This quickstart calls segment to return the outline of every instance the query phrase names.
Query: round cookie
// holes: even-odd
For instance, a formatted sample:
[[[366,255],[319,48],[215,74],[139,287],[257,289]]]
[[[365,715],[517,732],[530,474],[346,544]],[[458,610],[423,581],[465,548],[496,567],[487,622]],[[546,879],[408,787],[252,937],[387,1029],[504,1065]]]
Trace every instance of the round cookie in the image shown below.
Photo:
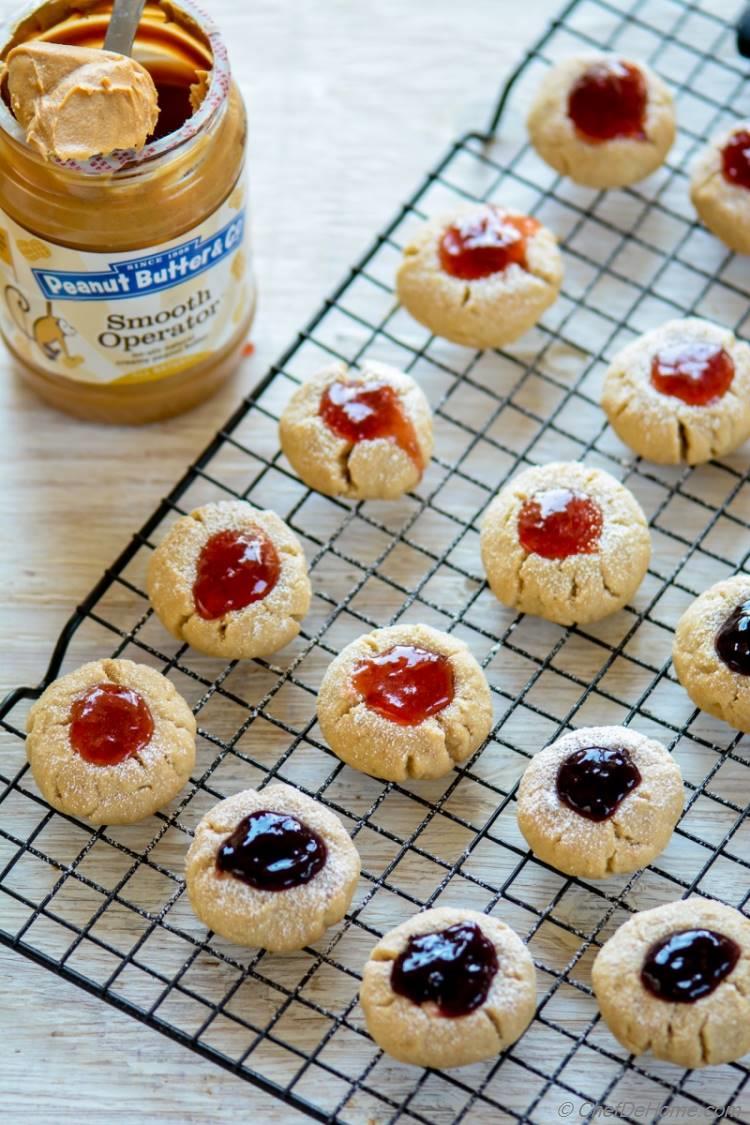
[[[372,776],[390,780],[438,778],[471,756],[483,743],[492,727],[492,703],[486,677],[465,644],[460,639],[425,625],[400,624],[366,633],[345,647],[327,668],[318,696],[317,713],[322,734],[341,761]]]
[[[199,920],[219,935],[236,944],[277,952],[298,950],[320,938],[327,928],[341,920],[349,907],[360,873],[359,854],[338,817],[318,802],[287,785],[277,782],[260,791],[247,790],[221,801],[200,820],[186,858],[186,885],[192,907]]]
[[[469,910],[438,908],[421,912],[386,934],[373,949],[363,971],[360,1000],[369,1033],[382,1049],[401,1062],[442,1069],[463,1066],[493,1057],[520,1038],[535,1013],[536,982],[534,965],[526,947],[512,929],[495,917]]]
[[[750,574],[741,574],[715,584],[694,600],[681,617],[675,632],[672,657],[678,679],[696,706],[741,731],[750,734]]]
[[[601,189],[622,187],[642,180],[662,164],[675,138],[676,124],[671,94],[660,78],[645,64],[602,54],[588,54],[567,58],[557,63],[546,73],[535,96],[527,121],[531,143],[542,159],[558,172],[585,186]]]
[[[482,518],[480,541],[482,561],[492,593],[504,604],[567,626],[596,621],[621,609],[639,588],[650,562],[650,538],[645,516],[631,492],[606,472],[575,462],[563,462],[525,469],[499,492]]]
[[[311,593],[305,557],[298,538],[280,517],[270,510],[260,510],[241,500],[203,505],[177,520],[152,555],[147,578],[147,591],[154,611],[171,634],[205,654],[229,659],[248,659],[273,653],[288,644],[299,632],[300,624],[309,609]]]
[[[45,800],[58,811],[98,824],[127,824],[142,820],[170,802],[187,783],[195,761],[196,722],[191,710],[170,681],[151,667],[118,658],[90,662],[54,681],[31,707],[27,720],[26,750],[32,773]]]
[[[554,235],[536,220],[514,210],[487,203],[465,204],[451,213],[425,223],[406,246],[396,281],[399,300],[412,316],[433,333],[458,344],[476,348],[499,348],[511,343],[531,329],[558,296],[563,274],[562,260]]]
[[[650,1050],[658,1058],[689,1068],[734,1061],[750,1050],[750,920],[733,907],[695,896],[635,914],[603,945],[592,966],[592,985],[604,1020],[615,1037],[629,1052],[638,1055]]]
[[[431,457],[433,444],[431,411],[425,395],[412,377],[388,365],[368,360],[357,370],[339,362],[331,363],[298,388],[283,411],[279,425],[281,447],[291,465],[308,486],[324,494],[359,500],[397,498],[418,484]]]
[[[680,769],[666,749],[658,742],[627,728],[613,726],[585,728],[565,734],[533,758],[521,779],[518,794],[518,826],[536,857],[568,875],[597,879],[635,871],[647,865],[666,847],[683,809],[684,793]]]
[[[615,355],[604,380],[602,406],[616,434],[640,456],[661,464],[697,464],[733,452],[750,436],[750,346],[737,340],[730,330],[697,318],[670,321],[632,342]]]
[[[715,136],[701,153],[695,163],[691,175],[690,198],[700,218],[707,228],[731,249],[745,255],[750,254],[750,121],[740,121]]]

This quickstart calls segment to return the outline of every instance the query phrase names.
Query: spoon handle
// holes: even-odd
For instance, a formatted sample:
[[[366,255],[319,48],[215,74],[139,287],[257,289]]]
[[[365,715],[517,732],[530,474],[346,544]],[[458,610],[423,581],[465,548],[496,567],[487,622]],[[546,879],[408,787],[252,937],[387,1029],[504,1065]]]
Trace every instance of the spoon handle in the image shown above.
[[[110,21],[103,46],[105,50],[116,52],[125,55],[130,55],[138,26],[146,0],[114,0]]]
[[[738,18],[736,27],[737,37],[737,48],[740,54],[746,57],[750,57],[750,5],[746,5]]]

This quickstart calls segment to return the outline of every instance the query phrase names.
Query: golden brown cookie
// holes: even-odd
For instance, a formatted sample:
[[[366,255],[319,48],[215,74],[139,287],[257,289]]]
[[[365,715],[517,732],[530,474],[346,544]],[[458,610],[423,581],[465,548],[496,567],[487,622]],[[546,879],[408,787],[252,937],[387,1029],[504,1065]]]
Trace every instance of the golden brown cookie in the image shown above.
[[[695,896],[635,914],[615,932],[598,953],[592,968],[592,984],[603,1017],[611,1032],[628,1051],[638,1055],[649,1050],[658,1058],[689,1068],[734,1061],[750,1050],[750,920],[733,907]]]
[[[563,274],[562,261],[554,235],[536,220],[517,211],[488,203],[465,204],[451,213],[425,223],[406,246],[396,282],[399,300],[414,318],[438,336],[473,348],[499,348],[513,342],[533,327],[558,296]]]
[[[188,781],[195,759],[196,722],[188,705],[168,679],[150,667],[127,660],[107,659],[88,663],[53,682],[33,705],[28,716],[26,750],[32,773],[44,798],[58,811],[99,824],[126,824],[141,820],[169,803]]]
[[[650,538],[645,516],[631,492],[607,473],[574,461],[527,468],[507,484],[490,504],[482,520],[480,542],[483,565],[493,594],[504,604],[564,625],[596,621],[623,608],[639,587],[650,561]]]
[[[309,608],[311,593],[305,557],[298,538],[281,518],[270,510],[260,510],[241,500],[205,505],[178,519],[152,554],[146,586],[153,609],[169,633],[202,652],[227,659],[247,659],[273,653],[291,641],[299,632],[301,622]]]
[[[331,363],[297,389],[283,411],[279,425],[281,446],[291,465],[308,486],[324,494],[352,499],[394,499],[418,485],[431,456],[433,444],[431,411],[424,394],[412,377],[388,365],[366,360],[359,369],[349,368],[342,362]]]
[[[535,856],[566,874],[595,879],[634,871],[647,865],[666,847],[683,809],[684,793],[680,768],[662,744],[623,726],[581,728],[564,735],[534,757],[520,781],[518,796],[518,825]]]
[[[536,977],[532,959],[517,934],[497,918],[469,910],[439,908],[423,911],[386,934],[375,946],[364,968],[360,999],[369,1033],[382,1049],[403,1063],[443,1069],[467,1065],[493,1057],[517,1040],[532,1020],[536,1002]]]
[[[486,677],[463,641],[425,625],[401,624],[368,632],[349,644],[328,667],[319,691],[317,711],[320,728],[333,751],[347,764],[373,776],[391,780],[440,777],[472,755],[485,740],[492,726],[492,705]]]
[[[739,121],[715,136],[699,156],[692,170],[690,196],[697,213],[707,228],[731,249],[742,254],[750,254],[750,121]]]
[[[580,184],[595,188],[617,188],[642,180],[662,164],[675,138],[676,124],[671,94],[660,78],[645,64],[608,55],[589,54],[562,59],[547,72],[535,96],[527,121],[531,143],[543,160],[557,171]]]
[[[639,455],[661,464],[697,464],[735,451],[750,435],[750,346],[737,340],[730,330],[697,318],[670,321],[628,344],[614,357],[605,378],[601,404],[618,436]]]
[[[673,644],[673,664],[679,680],[696,706],[741,731],[750,733],[750,575],[741,574],[715,584],[698,597],[686,610],[678,623]]]
[[[286,784],[274,783],[261,791],[246,790],[220,802],[200,821],[186,858],[187,891],[195,914],[206,926],[233,943],[275,951],[294,951],[321,938],[326,929],[341,920],[349,907],[360,872],[359,854],[340,820],[323,805]]]

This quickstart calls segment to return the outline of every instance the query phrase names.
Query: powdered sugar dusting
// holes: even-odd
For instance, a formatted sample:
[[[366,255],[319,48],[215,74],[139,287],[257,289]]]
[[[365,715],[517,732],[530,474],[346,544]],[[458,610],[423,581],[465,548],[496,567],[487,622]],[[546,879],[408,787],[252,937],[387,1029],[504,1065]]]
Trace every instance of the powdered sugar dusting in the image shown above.
[[[598,619],[618,610],[637,589],[645,574],[650,557],[650,537],[645,515],[630,491],[604,471],[576,462],[561,462],[527,468],[505,486],[488,507],[481,524],[481,553],[490,586],[500,600],[521,610],[567,624]],[[601,508],[603,523],[597,550],[560,559],[548,559],[524,550],[518,536],[518,517],[524,502],[548,491],[561,488],[590,497]]]
[[[35,779],[47,800],[62,811],[86,817],[96,823],[126,823],[143,818],[168,802],[186,783],[194,763],[196,723],[192,712],[170,681],[152,668],[126,660],[108,659],[89,663],[53,682],[30,710],[27,723],[27,752]],[[77,754],[71,745],[69,733],[72,702],[98,683],[124,684],[138,692],[149,707],[154,727],[151,739],[138,753],[114,765],[103,766],[90,763]]]
[[[522,777],[518,794],[518,823],[534,854],[566,873],[601,879],[615,873],[635,870],[651,861],[665,846],[682,810],[684,797],[680,770],[673,758],[660,743],[626,727],[609,726],[585,728],[568,732],[534,757]],[[582,816],[558,798],[557,778],[560,765],[575,751],[593,747],[627,750],[642,779],[623,799],[611,817],[600,822]]]
[[[614,358],[606,374],[602,396],[602,406],[618,436],[638,453],[660,463],[698,463],[733,451],[750,436],[750,346],[737,340],[731,330],[701,319],[693,317],[672,320],[647,333],[622,349]],[[674,396],[661,393],[651,382],[651,364],[656,355],[671,349],[678,351],[690,342],[714,345],[725,350],[734,364],[734,378],[724,396],[702,406],[690,405]]]
[[[432,414],[424,393],[411,376],[389,365],[368,359],[358,369],[336,361],[321,369],[297,389],[285,408],[280,421],[280,434],[282,447],[291,464],[310,486],[329,495],[339,495],[351,498],[394,498],[414,487],[422,477],[423,469],[399,446],[388,438],[367,439],[353,443],[331,430],[320,415],[321,396],[333,382],[354,383],[381,382],[393,388],[407,417],[412,423],[423,467],[429,463],[433,447]]]
[[[324,735],[336,754],[351,765],[377,777],[396,778],[441,776],[478,749],[488,734],[492,724],[492,707],[489,688],[484,674],[464,643],[457,638],[427,626],[410,624],[391,626],[364,634],[349,644],[328,667],[318,695],[318,718]],[[384,652],[398,644],[414,645],[448,657],[454,674],[454,697],[442,710],[412,726],[405,726],[391,721],[368,707],[353,683],[353,669],[364,659]]]
[[[186,859],[187,885],[193,907],[199,918],[216,931],[239,943],[277,950],[299,948],[321,936],[326,927],[343,917],[351,899],[360,869],[359,856],[348,834],[336,815],[318,802],[286,784],[275,783],[261,790],[245,790],[219,803],[200,821]],[[323,838],[327,848],[327,858],[324,866],[308,883],[282,891],[259,890],[230,875],[221,875],[216,868],[216,857],[221,844],[243,818],[261,809],[294,815]]]
[[[535,971],[528,951],[517,935],[497,917],[468,910],[445,908],[434,908],[419,913],[386,934],[373,949],[364,969],[360,998],[370,1033],[381,1047],[402,1061],[442,1068],[463,1065],[493,1056],[520,1036],[533,1016],[536,998]],[[486,999],[476,1010],[457,1019],[441,1016],[433,1002],[417,1004],[393,991],[390,980],[392,964],[411,936],[444,930],[452,924],[474,922],[494,945],[499,969],[492,979]]]

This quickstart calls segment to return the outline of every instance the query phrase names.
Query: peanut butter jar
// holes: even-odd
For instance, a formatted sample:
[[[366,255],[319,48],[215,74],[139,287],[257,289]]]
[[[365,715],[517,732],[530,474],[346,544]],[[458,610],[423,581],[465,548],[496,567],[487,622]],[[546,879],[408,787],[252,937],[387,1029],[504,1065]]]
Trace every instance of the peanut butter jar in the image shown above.
[[[145,423],[177,414],[208,398],[238,365],[254,310],[255,290],[247,259],[245,170],[246,120],[241,94],[231,78],[225,46],[211,21],[188,1],[155,0],[145,7],[132,54],[150,72],[158,92],[159,116],[156,129],[141,150],[120,150],[85,161],[47,159],[31,148],[10,109],[5,90],[0,105],[0,328],[24,378],[46,401],[78,417],[116,423]],[[95,0],[52,0],[16,19],[4,35],[0,61],[16,46],[34,39],[96,48],[102,46],[112,4]]]

